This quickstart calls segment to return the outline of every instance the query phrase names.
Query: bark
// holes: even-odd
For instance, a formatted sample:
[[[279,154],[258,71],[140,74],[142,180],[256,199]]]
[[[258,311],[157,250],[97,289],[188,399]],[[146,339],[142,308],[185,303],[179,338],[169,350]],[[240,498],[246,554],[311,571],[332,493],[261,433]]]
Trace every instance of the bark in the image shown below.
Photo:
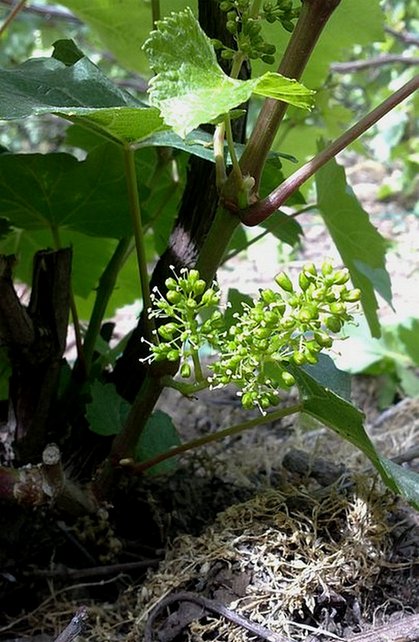
[[[8,429],[15,434],[19,462],[24,463],[39,459],[46,444],[49,416],[52,404],[55,399],[61,360],[65,349],[70,301],[71,251],[69,248],[56,251],[46,250],[35,254],[31,297],[27,308],[21,304],[13,286],[11,274],[13,258],[4,256],[0,258],[0,342],[7,347],[12,371],[10,382]]]

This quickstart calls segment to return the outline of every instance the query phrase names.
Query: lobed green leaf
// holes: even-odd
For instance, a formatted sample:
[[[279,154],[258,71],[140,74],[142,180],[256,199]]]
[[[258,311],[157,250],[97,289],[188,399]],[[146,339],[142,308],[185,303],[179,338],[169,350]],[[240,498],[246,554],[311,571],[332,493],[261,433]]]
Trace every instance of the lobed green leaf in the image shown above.
[[[302,108],[311,108],[313,91],[307,89],[297,82],[272,72],[268,72],[261,77],[244,81],[231,78],[225,74],[218,64],[213,46],[190,9],[186,9],[159,22],[156,29],[145,43],[143,47],[149,59],[150,65],[157,75],[150,81],[150,103],[158,107],[166,124],[182,137],[203,123],[212,122],[249,99],[252,93],[281,100]]]

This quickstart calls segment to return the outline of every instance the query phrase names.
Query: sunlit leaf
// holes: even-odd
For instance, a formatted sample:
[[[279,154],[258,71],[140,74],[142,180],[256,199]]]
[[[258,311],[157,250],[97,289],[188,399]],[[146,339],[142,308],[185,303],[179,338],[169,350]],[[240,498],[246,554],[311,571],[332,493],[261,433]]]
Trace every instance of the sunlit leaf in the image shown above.
[[[0,118],[8,120],[49,113],[54,113],[80,123],[107,138],[119,143],[129,143],[141,140],[160,130],[166,129],[158,109],[145,106],[130,94],[119,88],[110,80],[86,57],[78,58],[74,55],[74,63],[64,62],[55,57],[33,59],[11,69],[0,69]],[[64,52],[73,52],[74,43],[70,41],[59,41],[55,46],[65,47]]]
[[[176,133],[183,137],[201,124],[213,121],[249,99],[252,93],[281,100],[300,107],[309,108],[312,103],[312,92],[295,81],[272,72],[267,72],[264,76],[244,81],[234,79],[226,75],[218,64],[213,46],[189,8],[159,22],[158,27],[144,44],[144,49],[149,57],[150,65],[157,74],[150,82],[150,101],[152,105],[158,106],[166,123],[172,127]]]

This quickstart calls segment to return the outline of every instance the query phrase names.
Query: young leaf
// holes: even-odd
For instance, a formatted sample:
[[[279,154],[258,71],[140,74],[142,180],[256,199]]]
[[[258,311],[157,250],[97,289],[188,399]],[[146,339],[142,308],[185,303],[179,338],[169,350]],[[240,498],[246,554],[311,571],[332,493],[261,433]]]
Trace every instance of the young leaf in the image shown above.
[[[148,56],[150,65],[157,74],[150,82],[150,103],[159,107],[165,122],[178,134],[183,137],[202,123],[207,123],[215,120],[222,114],[227,113],[242,103],[247,101],[252,93],[281,100],[302,108],[311,108],[313,91],[307,89],[297,82],[272,72],[268,72],[261,77],[245,81],[233,79],[226,75],[218,64],[213,46],[190,9],[190,7],[161,21],[143,47]]]
[[[403,467],[384,457],[380,457],[381,463],[388,475],[393,481],[397,488],[397,492],[401,495],[417,509],[419,509],[419,474],[413,471]]]
[[[160,410],[156,410],[148,420],[139,440],[137,444],[135,455],[136,460],[142,462],[152,458],[167,451],[171,448],[181,443],[178,434],[170,416]],[[148,474],[162,474],[172,471],[176,466],[176,458],[171,458],[153,466],[148,470]]]
[[[386,244],[384,240],[369,220],[368,215],[361,206],[351,188],[347,185],[344,168],[338,165],[335,160],[331,160],[316,173],[316,181],[318,206],[331,236],[345,264],[349,270],[354,287],[361,289],[362,293],[361,303],[373,337],[380,337],[380,326],[377,314],[378,303],[374,291],[378,292],[387,302],[391,304],[391,282],[385,267],[385,254]]]

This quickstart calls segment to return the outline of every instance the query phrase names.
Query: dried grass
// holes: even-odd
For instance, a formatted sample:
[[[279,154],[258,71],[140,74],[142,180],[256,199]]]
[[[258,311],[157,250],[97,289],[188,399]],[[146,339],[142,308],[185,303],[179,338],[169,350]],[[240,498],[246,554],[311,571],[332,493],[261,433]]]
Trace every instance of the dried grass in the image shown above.
[[[358,490],[349,496],[332,487],[319,498],[303,488],[291,488],[286,492],[269,490],[242,504],[233,506],[219,515],[215,523],[199,537],[181,536],[176,539],[164,562],[142,587],[138,597],[137,612],[142,613],[137,619],[130,640],[141,636],[149,613],[162,598],[175,590],[203,590],[207,595],[214,591],[210,578],[214,576],[213,567],[222,565],[237,575],[245,573],[250,579],[245,595],[229,605],[236,611],[276,632],[302,639],[303,631],[290,623],[300,614],[314,611],[318,597],[333,594],[359,596],[363,590],[372,587],[386,559],[391,544],[386,517],[390,508],[391,497],[375,490],[369,481],[364,478],[359,481]],[[249,634],[226,622],[210,619],[206,624],[195,623],[190,627],[196,641],[211,632],[211,639],[226,642],[245,642]]]

